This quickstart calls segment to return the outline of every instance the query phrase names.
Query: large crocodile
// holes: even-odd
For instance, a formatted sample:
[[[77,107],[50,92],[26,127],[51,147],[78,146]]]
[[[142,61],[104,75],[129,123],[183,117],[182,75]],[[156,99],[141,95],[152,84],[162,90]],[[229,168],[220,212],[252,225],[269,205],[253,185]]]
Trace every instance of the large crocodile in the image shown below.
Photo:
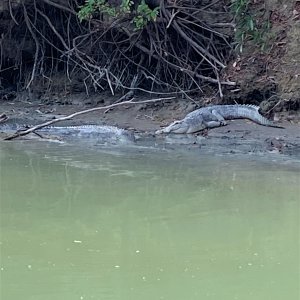
[[[113,126],[101,125],[79,125],[77,126],[49,126],[38,129],[34,132],[38,134],[54,135],[58,136],[67,137],[72,137],[91,138],[99,140],[105,142],[132,142],[135,140],[134,133],[128,130],[127,130]],[[0,130],[5,132],[10,131],[19,131],[28,129],[28,126],[22,126],[18,124],[5,124],[0,126]]]
[[[185,118],[181,120],[175,121],[168,126],[160,130],[156,130],[156,134],[165,133],[178,133],[182,134],[187,133],[194,133],[208,128],[212,128],[227,125],[226,120],[235,119],[249,119],[260,125],[279,128],[283,128],[262,116],[259,112],[259,107],[254,105],[215,105],[201,108],[191,112],[192,113],[187,114]]]

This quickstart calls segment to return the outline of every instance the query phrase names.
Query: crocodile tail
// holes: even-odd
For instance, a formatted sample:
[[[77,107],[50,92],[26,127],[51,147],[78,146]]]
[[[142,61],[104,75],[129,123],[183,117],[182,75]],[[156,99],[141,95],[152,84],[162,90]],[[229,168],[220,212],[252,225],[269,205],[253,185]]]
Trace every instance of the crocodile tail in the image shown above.
[[[249,119],[257,123],[258,124],[265,126],[279,128],[285,128],[269,120],[263,116],[259,113],[259,106],[251,105],[243,105],[238,107],[238,115],[241,117]]]

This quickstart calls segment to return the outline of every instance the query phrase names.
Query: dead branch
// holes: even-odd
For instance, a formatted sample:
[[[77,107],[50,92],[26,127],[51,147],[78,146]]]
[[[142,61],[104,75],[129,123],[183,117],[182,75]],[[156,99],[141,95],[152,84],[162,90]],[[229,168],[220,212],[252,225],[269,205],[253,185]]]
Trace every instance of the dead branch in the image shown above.
[[[16,19],[13,13],[11,0],[8,1],[9,11],[12,19],[16,25],[20,25],[19,24]]]
[[[66,11],[72,14],[76,15],[76,11],[64,6],[49,0],[42,0],[46,3],[52,6],[62,10],[65,11]]]
[[[23,10],[24,14],[25,22],[35,42],[36,49],[34,59],[34,64],[32,70],[31,77],[26,87],[27,88],[29,87],[34,79],[38,63],[38,61],[40,50],[40,44],[38,39],[35,33],[32,28],[31,23],[29,19],[25,5],[24,3],[23,6]]]
[[[113,108],[119,106],[127,104],[138,104],[151,103],[161,101],[174,99],[176,97],[168,97],[166,98],[160,98],[147,100],[139,101],[133,101],[133,99],[128,101],[126,101],[119,103],[115,103],[110,105],[88,109],[76,112],[67,116],[56,119],[54,119],[32,127],[26,130],[22,131],[18,131],[11,135],[3,139],[6,140],[12,140],[18,137],[24,136],[37,130],[50,125],[63,121],[69,120],[80,115],[81,115],[101,110],[105,110]]]

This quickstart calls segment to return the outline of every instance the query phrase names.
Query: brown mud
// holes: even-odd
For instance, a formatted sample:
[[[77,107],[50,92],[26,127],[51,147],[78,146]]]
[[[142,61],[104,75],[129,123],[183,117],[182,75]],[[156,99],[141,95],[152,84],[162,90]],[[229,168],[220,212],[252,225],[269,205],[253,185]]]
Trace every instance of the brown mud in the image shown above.
[[[267,127],[259,125],[247,120],[235,120],[228,122],[227,126],[217,128],[201,133],[193,135],[168,135],[154,136],[155,130],[167,125],[176,119],[182,118],[189,112],[197,108],[194,104],[185,100],[177,99],[146,104],[132,105],[123,105],[107,111],[101,111],[85,114],[71,120],[57,123],[59,125],[103,124],[112,125],[132,130],[138,134],[146,144],[154,142],[162,145],[166,145],[170,148],[176,148],[180,144],[182,149],[198,149],[216,154],[228,153],[253,154],[258,153],[266,155],[271,154],[288,155],[300,161],[300,123],[299,113],[294,112],[276,116],[278,124],[284,127],[284,129]],[[101,96],[89,97],[84,100],[84,95],[71,96],[63,101],[59,100],[50,102],[40,101],[31,102],[27,100],[18,99],[0,102],[0,113],[6,114],[9,118],[5,123],[14,123],[29,125],[39,124],[49,120],[68,115],[77,111],[111,104],[118,99],[105,94]],[[134,100],[146,100],[145,97]]]

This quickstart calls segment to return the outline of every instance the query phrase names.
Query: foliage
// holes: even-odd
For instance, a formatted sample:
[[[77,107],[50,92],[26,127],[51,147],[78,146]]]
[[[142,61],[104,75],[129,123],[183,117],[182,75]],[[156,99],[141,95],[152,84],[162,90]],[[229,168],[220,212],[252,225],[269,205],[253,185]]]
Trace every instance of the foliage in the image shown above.
[[[250,9],[251,0],[232,0],[232,4],[231,8],[233,13],[235,17],[236,27],[235,34],[235,38],[238,44],[238,48],[241,53],[244,45],[247,40],[252,40],[255,44],[259,46],[262,51],[265,50],[269,36],[270,23],[268,20],[262,23],[263,24],[258,24],[257,17]]]
[[[137,10],[137,14],[134,18],[133,21],[137,29],[141,29],[146,26],[148,22],[152,21],[156,21],[156,20],[158,13],[158,7],[154,8],[153,10],[149,8],[149,6],[144,2],[146,1],[142,0],[140,4],[138,5]]]
[[[141,0],[136,9],[133,9],[134,3],[132,0],[123,0],[120,6],[116,7],[112,6],[105,0],[86,0],[86,3],[80,7],[80,11],[78,12],[78,16],[81,21],[90,18],[98,12],[105,15],[116,18],[127,17],[131,17],[131,22],[135,25],[135,29],[141,29],[145,27],[150,21],[156,21],[157,16],[159,11],[158,7],[151,10],[144,0]]]
[[[87,0],[85,4],[86,5],[84,5],[80,7],[80,11],[78,12],[78,16],[81,21],[89,18],[98,10],[107,15],[112,16],[116,15],[116,9],[107,4],[105,0]]]

